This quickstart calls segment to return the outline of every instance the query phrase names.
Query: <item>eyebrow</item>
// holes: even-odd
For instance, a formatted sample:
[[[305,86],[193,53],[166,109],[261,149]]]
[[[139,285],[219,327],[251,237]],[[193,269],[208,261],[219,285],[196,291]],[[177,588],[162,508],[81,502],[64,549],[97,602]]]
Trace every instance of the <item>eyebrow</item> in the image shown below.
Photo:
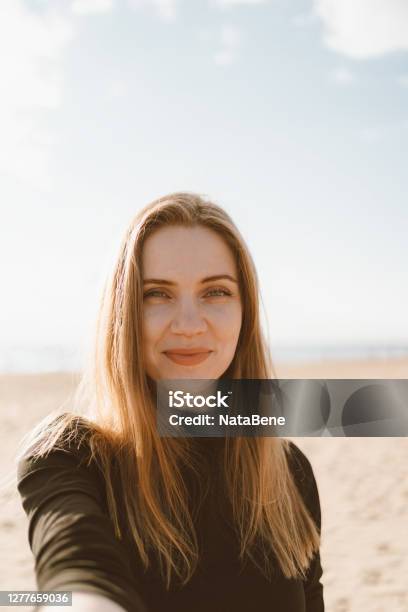
[[[220,275],[215,275],[206,277],[199,282],[202,284],[214,281],[223,279],[224,280],[226,279],[238,284],[238,281],[233,277],[227,274],[222,274]],[[159,279],[151,278],[149,279],[144,279],[144,284],[158,284],[170,286],[175,286],[177,283],[164,279]]]

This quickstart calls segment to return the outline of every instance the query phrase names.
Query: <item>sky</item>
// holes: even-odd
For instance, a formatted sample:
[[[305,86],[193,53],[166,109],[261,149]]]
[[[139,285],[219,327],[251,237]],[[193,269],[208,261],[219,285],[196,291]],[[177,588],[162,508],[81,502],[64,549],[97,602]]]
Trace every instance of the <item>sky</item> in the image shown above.
[[[101,290],[127,226],[134,214],[149,201],[173,191],[194,191],[213,199],[231,214],[251,250],[259,275],[264,319],[272,346],[375,345],[408,344],[406,263],[408,223],[408,3],[404,0],[101,0],[1,0],[0,7],[0,271],[3,289],[0,305],[0,368],[8,351],[18,348],[22,362],[29,352],[49,347],[78,349],[91,336]]]

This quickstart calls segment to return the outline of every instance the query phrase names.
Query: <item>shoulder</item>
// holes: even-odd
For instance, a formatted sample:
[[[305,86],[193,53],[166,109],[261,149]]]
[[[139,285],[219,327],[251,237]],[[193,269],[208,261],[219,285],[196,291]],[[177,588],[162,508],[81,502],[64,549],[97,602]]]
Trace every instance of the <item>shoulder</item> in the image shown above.
[[[89,441],[92,428],[91,423],[84,418],[72,413],[64,413],[50,419],[48,418],[42,421],[30,432],[30,436],[24,449],[17,458],[17,480],[19,491],[23,482],[35,473],[41,473],[45,479],[51,470],[68,470],[82,476],[86,472],[89,478],[95,478],[96,474]]]
[[[35,439],[36,444],[28,449],[17,461],[17,488],[22,506],[29,520],[29,544],[36,549],[58,533],[62,536],[66,532],[73,533],[76,542],[75,533],[85,525],[92,524],[106,512],[106,491],[104,477],[97,463],[92,459],[86,439],[84,428],[78,424],[78,428],[73,424],[73,430],[67,429],[64,433],[75,434],[63,436],[59,441],[48,448],[44,446],[52,439],[53,422],[48,429]],[[42,453],[43,448],[47,448],[47,452]]]

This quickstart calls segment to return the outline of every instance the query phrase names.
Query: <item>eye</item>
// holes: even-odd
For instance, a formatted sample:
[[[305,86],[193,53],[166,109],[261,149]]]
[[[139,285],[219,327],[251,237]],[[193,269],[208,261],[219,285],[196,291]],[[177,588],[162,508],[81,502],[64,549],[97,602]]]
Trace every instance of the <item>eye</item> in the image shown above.
[[[210,296],[218,297],[232,296],[231,292],[225,289],[221,288],[216,288],[209,290],[206,295],[213,294]]]
[[[162,291],[158,290],[152,290],[150,291],[145,293],[143,297],[145,298],[152,297],[168,297],[166,293]]]
[[[214,288],[209,290],[205,294],[205,296],[212,297],[223,297],[230,296],[233,294],[229,290],[222,288]],[[157,289],[154,289],[144,293],[144,297],[145,299],[150,297],[164,299],[169,297],[167,293],[161,290]]]

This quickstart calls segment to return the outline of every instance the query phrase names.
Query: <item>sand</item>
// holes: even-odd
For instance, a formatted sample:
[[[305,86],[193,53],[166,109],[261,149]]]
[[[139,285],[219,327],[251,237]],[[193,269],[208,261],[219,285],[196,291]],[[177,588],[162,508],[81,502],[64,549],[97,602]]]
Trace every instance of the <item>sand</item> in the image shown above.
[[[406,612],[408,608],[407,578],[408,574],[408,480],[407,476],[408,438],[293,438],[307,455],[313,467],[319,488],[322,512],[322,544],[321,551],[326,611],[331,612]],[[47,375],[0,375],[0,453],[2,469],[0,479],[15,470],[14,457],[18,441],[44,416],[64,402],[67,410],[77,377],[69,374],[51,374]],[[36,589],[33,558],[27,541],[27,522],[17,491],[0,492],[0,531],[1,535],[0,590],[21,590]],[[309,364],[278,364],[275,369],[280,378],[408,378],[408,358],[391,361],[365,362],[332,362]],[[20,607],[22,611],[32,607]]]

